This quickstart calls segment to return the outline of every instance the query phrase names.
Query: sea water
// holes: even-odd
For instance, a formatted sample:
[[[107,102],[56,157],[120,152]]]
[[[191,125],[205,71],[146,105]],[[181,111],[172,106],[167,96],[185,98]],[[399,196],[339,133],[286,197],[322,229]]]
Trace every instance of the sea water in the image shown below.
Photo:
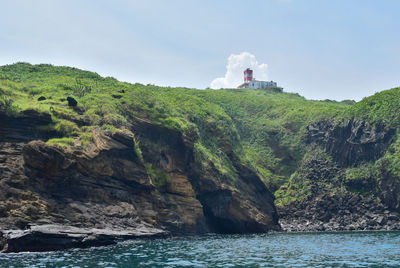
[[[331,233],[276,233],[256,235],[210,235],[206,236],[149,240],[136,240],[117,244],[112,246],[84,249],[75,249],[53,252],[31,253],[0,254],[0,267],[186,267],[318,267],[400,267],[400,232],[333,232]]]

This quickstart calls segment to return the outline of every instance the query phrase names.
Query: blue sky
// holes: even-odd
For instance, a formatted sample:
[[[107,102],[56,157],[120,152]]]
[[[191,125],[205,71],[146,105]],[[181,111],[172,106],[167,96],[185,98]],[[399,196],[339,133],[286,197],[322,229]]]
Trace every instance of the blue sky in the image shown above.
[[[0,30],[0,65],[21,61],[73,66],[93,71],[125,81],[162,85],[191,87],[203,89],[210,86],[213,80],[226,75],[228,57],[246,52],[255,57],[258,65],[267,64],[267,74],[255,72],[255,76],[268,78],[278,82],[286,91],[295,92],[312,99],[359,99],[379,91],[400,85],[400,21],[399,17],[400,1],[338,0],[333,1],[303,0],[225,1],[161,0],[132,1],[30,0],[3,0],[1,5]]]

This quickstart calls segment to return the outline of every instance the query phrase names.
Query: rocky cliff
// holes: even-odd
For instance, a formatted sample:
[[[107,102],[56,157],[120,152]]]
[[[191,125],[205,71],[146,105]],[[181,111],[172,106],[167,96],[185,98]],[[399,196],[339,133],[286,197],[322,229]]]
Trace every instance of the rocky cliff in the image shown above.
[[[400,178],[389,172],[378,160],[382,158],[395,138],[395,129],[387,127],[380,123],[375,124],[353,119],[340,121],[324,120],[308,126],[306,140],[309,145],[309,149],[300,166],[292,177],[289,185],[285,186],[282,190],[295,189],[298,198],[303,193],[302,197],[280,206],[281,223],[283,228],[290,231],[359,230],[400,230],[399,198],[400,194],[399,187]]]
[[[43,250],[114,243],[119,239],[142,237],[208,233],[254,233],[280,229],[276,204],[280,214],[280,223],[284,230],[340,230],[399,229],[400,213],[400,140],[399,135],[400,87],[380,92],[357,103],[353,101],[313,101],[294,93],[241,89],[201,90],[126,83],[75,68],[40,64],[19,63],[0,67],[0,244],[4,251]]]
[[[196,160],[193,153],[193,145],[197,138],[195,134],[175,131],[136,117],[130,121],[131,130],[111,132],[105,132],[95,128],[92,130],[93,142],[84,148],[78,145],[67,148],[56,145],[45,144],[47,139],[56,136],[56,132],[43,131],[41,127],[52,122],[50,114],[27,111],[16,117],[0,114],[0,225],[2,232],[1,244],[3,251],[44,250],[109,244],[125,238],[189,234],[199,234],[208,232],[227,233],[253,233],[280,229],[272,195],[254,171],[242,165],[228,145],[226,149],[234,164],[238,175],[238,181],[222,180],[217,169],[205,170]],[[136,147],[133,135],[140,145]]]
[[[358,165],[363,162],[371,162],[376,160],[383,156],[392,141],[396,130],[391,128],[387,129],[383,123],[369,124],[364,121],[353,118],[337,122],[334,120],[325,120],[312,124],[307,127],[307,133],[306,142],[310,144],[314,142],[318,144],[341,166],[345,167]]]

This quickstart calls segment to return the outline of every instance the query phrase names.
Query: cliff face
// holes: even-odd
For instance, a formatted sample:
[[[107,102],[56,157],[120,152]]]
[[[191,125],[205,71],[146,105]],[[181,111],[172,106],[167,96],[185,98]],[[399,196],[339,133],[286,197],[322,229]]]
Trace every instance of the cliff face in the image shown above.
[[[217,169],[206,169],[194,157],[193,147],[197,137],[195,133],[182,133],[167,129],[136,118],[133,124],[133,128],[141,143],[144,161],[151,164],[152,168],[159,169],[167,175],[168,180],[159,191],[175,202],[179,202],[187,189],[193,199],[200,203],[202,208],[199,212],[200,218],[205,221],[207,230],[219,233],[242,233],[265,232],[272,229],[279,230],[277,213],[273,201],[273,196],[255,173],[241,164],[228,144],[222,146],[229,156],[236,170],[239,179],[235,181],[223,180]],[[193,214],[193,208],[188,208],[188,215]]]
[[[291,93],[241,89],[199,90],[124,83],[112,78],[74,68],[19,63],[0,67],[0,231],[0,247],[7,251],[30,250],[45,250],[71,247],[109,244],[121,239],[143,236],[163,236],[172,234],[225,233],[249,233],[280,229],[274,201],[279,207],[281,226],[287,230],[400,229],[400,139],[397,134],[400,124],[400,88],[380,92],[359,102],[312,101]],[[275,190],[276,200],[268,188]]]
[[[324,148],[325,151],[330,155],[340,168],[352,167],[356,167],[363,163],[372,163],[384,156],[391,144],[395,139],[396,129],[385,127],[383,123],[371,124],[354,119],[343,121],[345,122],[335,124],[327,121],[317,123],[308,127],[308,142],[311,143],[315,142]],[[350,182],[347,182],[348,186],[357,188],[370,188],[369,190],[375,190],[377,196],[381,199],[382,203],[390,209],[395,211],[400,212],[400,205],[399,201],[400,195],[400,179],[389,171],[384,165],[380,165],[379,178],[365,178]]]
[[[295,169],[301,159],[304,147],[300,140],[305,126],[313,120],[335,114],[346,109],[350,104],[328,101],[308,101],[297,94],[273,91],[239,89],[199,90],[127,83],[75,68],[40,64],[18,63],[0,67],[0,112],[0,141],[3,172],[0,183],[0,228],[9,250],[13,241],[22,236],[32,239],[40,232],[40,239],[58,234],[70,246],[89,241],[85,246],[100,241],[108,244],[115,233],[121,233],[121,237],[155,234],[181,234],[215,232],[220,233],[244,233],[263,232],[280,229],[273,195],[268,189],[277,190]],[[69,227],[66,234],[59,234],[60,226]],[[49,232],[45,234],[43,226],[49,226]],[[23,230],[18,233],[6,231],[14,229]],[[73,232],[81,238],[72,240]],[[16,242],[14,249],[25,243]],[[42,243],[43,249],[52,247]],[[4,116],[5,113],[19,116]]]
[[[376,124],[370,125],[364,121],[352,119],[340,122],[336,122],[332,120],[325,120],[312,124],[307,127],[308,134],[306,139],[308,143],[317,143],[328,153],[342,166],[354,166],[364,162],[370,162],[381,158],[392,141],[395,133],[395,129],[385,129],[384,124]]]
[[[369,124],[363,121],[353,119],[337,122],[324,120],[309,126],[306,140],[309,145],[309,149],[300,166],[292,178],[291,185],[298,193],[305,193],[301,199],[287,203],[279,208],[281,217],[282,227],[287,230],[298,231],[332,230],[396,230],[400,229],[399,199],[400,195],[399,187],[400,179],[381,164],[379,160],[387,153],[389,147],[395,138],[395,130],[387,127],[382,124]]]
[[[277,214],[273,201],[273,196],[253,171],[236,162],[238,180],[234,182],[220,181],[217,170],[205,172],[195,160],[193,153],[193,145],[197,138],[194,134],[177,132],[151,123],[139,118],[132,119],[132,131],[119,131],[112,133],[104,133],[94,128],[92,133],[94,142],[85,149],[75,147],[68,149],[59,146],[49,145],[43,142],[56,133],[41,132],[38,127],[52,122],[50,115],[31,112],[26,112],[15,119],[1,114],[0,145],[0,167],[1,171],[0,188],[0,225],[3,232],[3,247],[6,251],[35,250],[43,250],[112,243],[121,238],[156,235],[202,233],[213,231],[220,233],[243,233],[262,232],[279,229]],[[60,236],[60,225],[72,230],[59,240],[53,238]],[[140,142],[141,156],[135,148],[132,132]],[[46,231],[39,226],[53,226]],[[229,152],[234,160],[234,152]],[[24,230],[19,232],[6,230]]]

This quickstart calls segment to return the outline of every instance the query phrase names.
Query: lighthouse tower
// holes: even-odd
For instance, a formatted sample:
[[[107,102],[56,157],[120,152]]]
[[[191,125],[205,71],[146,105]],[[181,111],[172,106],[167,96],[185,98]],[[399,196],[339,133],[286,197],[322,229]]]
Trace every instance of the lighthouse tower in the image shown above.
[[[248,83],[253,80],[253,70],[252,70],[248,68],[244,71],[244,83]]]
[[[249,68],[247,68],[244,72],[244,83],[238,86],[238,88],[242,88],[259,89],[265,89],[277,87],[277,83],[273,81],[259,81],[253,78],[253,70],[252,70]]]

